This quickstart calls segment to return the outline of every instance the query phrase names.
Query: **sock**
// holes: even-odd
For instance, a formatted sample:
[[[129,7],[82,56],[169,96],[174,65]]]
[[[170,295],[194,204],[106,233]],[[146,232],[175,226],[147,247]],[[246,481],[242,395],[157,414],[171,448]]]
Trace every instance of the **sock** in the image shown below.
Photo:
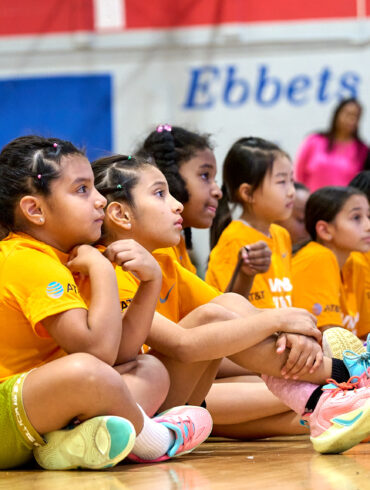
[[[262,375],[262,378],[271,392],[281,400],[290,408],[299,415],[303,415],[306,410],[306,406],[313,392],[314,392],[319,388],[321,392],[321,387],[317,385],[302,381],[286,380],[270,376]]]
[[[320,398],[323,393],[322,388],[321,386],[318,386],[313,392],[308,400],[306,404],[305,411],[305,412],[309,413],[313,412]]]
[[[350,379],[350,374],[348,370],[343,361],[339,359],[333,358],[332,361],[332,378],[339,383],[348,381],[349,377]]]
[[[144,420],[144,424],[142,430],[139,435],[137,435],[134,447],[132,452],[141,459],[146,460],[154,460],[164,455],[171,448],[175,441],[175,433],[162,424],[154,421],[148,417],[140,406],[138,405],[139,408],[142,413]]]

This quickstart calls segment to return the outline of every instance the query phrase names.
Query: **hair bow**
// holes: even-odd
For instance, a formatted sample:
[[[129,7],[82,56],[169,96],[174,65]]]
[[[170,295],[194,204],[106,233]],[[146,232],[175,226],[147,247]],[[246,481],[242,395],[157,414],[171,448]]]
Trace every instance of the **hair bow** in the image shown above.
[[[161,125],[157,126],[156,130],[158,133],[162,133],[164,131],[168,131],[169,133],[172,129],[172,126],[167,124],[163,125]]]

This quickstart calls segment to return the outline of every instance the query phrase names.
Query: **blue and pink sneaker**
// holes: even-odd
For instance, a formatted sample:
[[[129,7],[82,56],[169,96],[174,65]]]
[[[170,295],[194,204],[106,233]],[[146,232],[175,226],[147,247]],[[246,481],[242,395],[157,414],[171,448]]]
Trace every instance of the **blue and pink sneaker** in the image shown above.
[[[153,460],[144,460],[140,458],[132,453],[127,458],[139,463],[151,463],[165,461],[173,457],[179,457],[192,451],[203,442],[207,439],[211,432],[213,424],[211,416],[207,410],[201,407],[195,406],[179,406],[166,411],[153,418],[154,421],[162,424],[175,433],[175,442],[163,456]]]
[[[364,376],[369,379],[370,375],[368,370],[370,367],[370,333],[367,338],[366,347],[363,352],[357,353],[351,350],[344,350],[343,355],[343,361],[347,368],[349,372],[351,377],[355,376],[358,377],[364,381]]]

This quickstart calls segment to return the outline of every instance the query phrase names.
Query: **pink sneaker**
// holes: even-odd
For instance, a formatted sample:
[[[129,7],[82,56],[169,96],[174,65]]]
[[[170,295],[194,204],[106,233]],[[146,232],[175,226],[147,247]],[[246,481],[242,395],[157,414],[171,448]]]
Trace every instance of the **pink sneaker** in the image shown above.
[[[358,382],[358,388],[369,387],[370,387],[370,367],[359,377]],[[369,443],[370,441],[370,437],[368,437],[361,441],[363,443]]]
[[[358,378],[358,381],[357,388],[370,387],[370,366],[367,370],[362,373],[363,374],[358,377],[354,376],[350,379],[354,378]]]
[[[175,441],[172,447],[162,456],[153,460],[143,460],[132,453],[127,458],[131,460],[140,463],[149,463],[165,461],[173,457],[177,457],[190,452],[207,439],[212,430],[213,423],[211,416],[207,410],[201,407],[195,406],[179,406],[166,411],[153,418],[156,422],[164,425],[175,433]]]
[[[319,401],[313,413],[303,416],[309,423],[311,434],[311,441],[315,450],[321,453],[340,453],[350,448],[359,443],[370,435],[370,386],[359,387],[360,380],[353,377],[346,383],[342,383],[338,384],[335,380],[328,380],[329,384],[323,387],[324,392]]]

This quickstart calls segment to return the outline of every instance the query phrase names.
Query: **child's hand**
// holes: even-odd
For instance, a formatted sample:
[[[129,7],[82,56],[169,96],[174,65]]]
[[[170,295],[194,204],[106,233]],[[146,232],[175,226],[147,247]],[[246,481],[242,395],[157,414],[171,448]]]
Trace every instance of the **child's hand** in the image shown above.
[[[320,345],[313,338],[295,334],[288,334],[284,333],[279,335],[276,345],[277,345],[277,353],[280,353],[284,352],[286,347],[290,349],[288,359],[281,371],[282,376],[286,379],[297,379],[307,373],[312,373],[318,369],[323,360],[323,353]]]
[[[162,276],[161,270],[159,265],[152,255],[147,250],[134,240],[130,239],[115,241],[109,245],[103,254],[111,261],[122,267],[123,270],[134,273],[140,281],[150,281],[158,279]]]
[[[239,253],[239,259],[242,259],[241,270],[245,275],[249,276],[253,276],[258,273],[262,273],[266,272],[269,268],[271,263],[271,251],[266,242],[261,240],[252,244],[249,244],[241,249]]]
[[[290,307],[286,308],[271,309],[268,313],[276,318],[276,324],[279,326],[275,329],[278,331],[289,333],[301,334],[309,337],[313,337],[317,342],[321,342],[322,335],[320,331],[317,327],[317,321],[316,317],[303,308]]]
[[[102,259],[109,264],[99,251],[95,247],[88,245],[81,245],[73,248],[69,256],[69,261],[65,264],[73,273],[77,273],[88,276],[90,270],[92,266],[102,262]]]

